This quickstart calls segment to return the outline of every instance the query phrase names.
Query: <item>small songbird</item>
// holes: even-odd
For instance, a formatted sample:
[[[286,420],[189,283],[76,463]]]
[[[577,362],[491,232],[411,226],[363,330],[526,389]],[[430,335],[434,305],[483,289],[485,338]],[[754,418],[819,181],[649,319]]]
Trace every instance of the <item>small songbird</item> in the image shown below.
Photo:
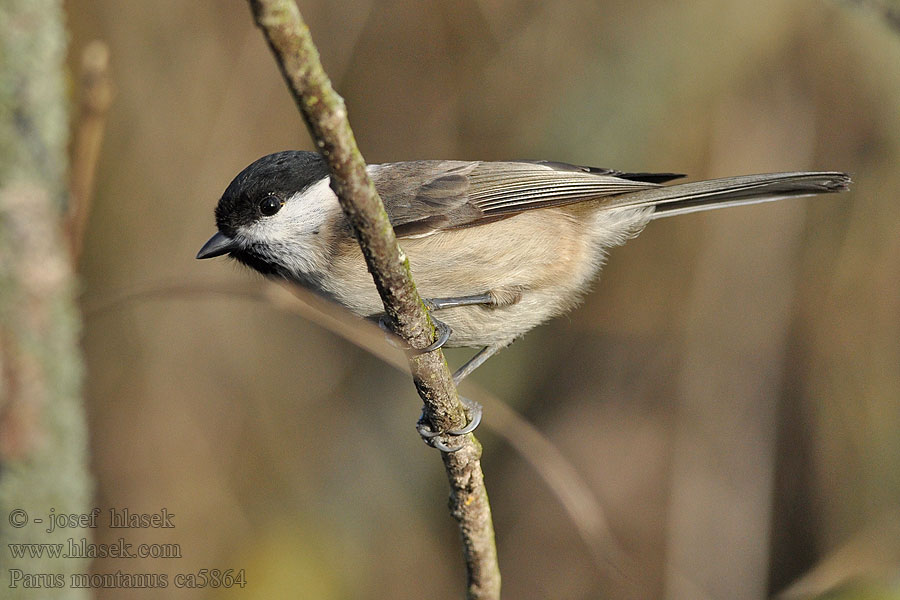
[[[851,179],[842,172],[793,172],[741,176],[672,185],[661,185],[683,176],[671,173],[635,173],[543,161],[484,162],[480,161],[421,160],[368,166],[368,172],[383,201],[419,291],[438,318],[446,345],[483,348],[453,376],[458,382],[497,351],[542,322],[574,308],[604,263],[607,250],[637,235],[651,220],[721,207],[743,205],[847,190]],[[288,150],[260,158],[238,174],[226,189],[215,210],[218,231],[197,253],[200,259],[227,254],[263,274],[282,278],[317,291],[366,318],[380,314],[384,309],[347,220],[329,184],[329,169],[318,153]]]

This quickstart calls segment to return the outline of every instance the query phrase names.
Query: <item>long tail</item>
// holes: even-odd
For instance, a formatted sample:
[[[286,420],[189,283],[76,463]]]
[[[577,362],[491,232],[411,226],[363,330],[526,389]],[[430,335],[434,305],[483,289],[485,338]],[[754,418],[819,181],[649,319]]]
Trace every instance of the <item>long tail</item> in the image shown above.
[[[851,181],[849,175],[839,172],[788,172],[731,177],[665,186],[619,195],[609,199],[605,206],[609,208],[654,206],[653,219],[731,206],[745,205],[820,194],[846,191]]]

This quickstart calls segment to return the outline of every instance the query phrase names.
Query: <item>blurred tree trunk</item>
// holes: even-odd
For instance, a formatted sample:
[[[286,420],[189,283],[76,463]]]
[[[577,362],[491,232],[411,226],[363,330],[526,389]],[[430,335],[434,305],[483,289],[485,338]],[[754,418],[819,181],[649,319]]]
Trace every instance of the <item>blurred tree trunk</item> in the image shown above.
[[[57,529],[48,534],[48,513],[87,513],[91,487],[87,464],[87,435],[80,395],[82,365],[79,344],[79,321],[74,302],[74,280],[62,233],[66,189],[65,180],[68,131],[64,70],[66,43],[63,8],[61,0],[4,0],[0,5],[0,227],[0,517],[3,556],[0,583],[4,598],[47,596],[49,587],[65,586],[48,592],[55,598],[86,598],[87,591],[70,589],[68,573],[86,572],[89,564],[83,559],[17,558],[11,556],[7,543],[60,543],[69,538],[91,537],[88,529]],[[57,574],[64,577],[42,581],[43,590],[25,589],[26,575]]]

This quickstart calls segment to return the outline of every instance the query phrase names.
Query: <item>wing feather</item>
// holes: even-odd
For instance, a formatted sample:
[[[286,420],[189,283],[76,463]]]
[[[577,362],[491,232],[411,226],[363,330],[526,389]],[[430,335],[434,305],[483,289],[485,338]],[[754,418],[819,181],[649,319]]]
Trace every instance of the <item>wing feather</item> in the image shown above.
[[[627,179],[628,173],[556,163],[528,162],[503,162],[417,161],[371,166],[371,175],[384,201],[397,235],[401,237],[419,237],[442,230],[468,227],[509,217],[524,211],[575,203],[587,200],[650,189],[660,186],[657,182],[677,177],[673,174],[635,174],[636,180]]]
[[[601,206],[608,209],[654,207],[655,218],[726,206],[738,205],[845,190],[849,183],[848,175],[836,172],[794,172],[742,176],[664,186],[659,184],[680,176],[672,173],[626,173],[604,169],[545,162],[504,162],[418,161],[370,166],[373,180],[384,201],[396,233],[401,237],[422,237],[443,230],[471,227],[510,217],[525,211],[606,198]]]

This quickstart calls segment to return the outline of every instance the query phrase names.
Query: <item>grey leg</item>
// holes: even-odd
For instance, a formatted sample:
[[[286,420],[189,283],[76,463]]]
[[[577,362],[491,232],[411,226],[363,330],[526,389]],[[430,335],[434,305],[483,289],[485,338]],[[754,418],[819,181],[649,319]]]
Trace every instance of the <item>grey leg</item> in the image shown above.
[[[462,306],[481,305],[494,305],[494,300],[489,293],[475,295],[454,297],[423,299],[424,303],[430,310],[435,311]]]
[[[496,305],[495,298],[489,293],[477,295],[454,297],[422,299],[429,311],[435,311],[462,306],[483,305]],[[449,339],[452,332],[449,326],[432,316],[432,320],[437,330],[437,339],[430,345],[423,349],[404,348],[404,350],[417,354],[424,354],[441,348]],[[386,319],[386,315],[380,314],[377,320],[380,327],[388,333],[392,333]],[[387,338],[391,344],[397,346],[396,342],[392,337]]]
[[[525,288],[517,286],[506,286],[489,290],[485,293],[454,297],[434,298],[423,300],[430,310],[439,310],[463,306],[480,305],[494,307],[500,307],[509,306],[518,303],[521,299]]]
[[[462,447],[462,443],[455,447],[449,445],[443,441],[443,437],[453,438],[465,435],[474,431],[482,420],[483,410],[481,405],[467,398],[460,396],[470,418],[468,423],[460,429],[445,431],[447,432],[433,431],[424,421],[424,412],[417,425],[417,431],[427,444],[443,452],[449,453],[457,451]],[[453,374],[454,383],[458,385],[461,380],[471,373],[479,366],[505,346],[505,345],[494,345],[485,347]]]
[[[493,355],[506,346],[506,344],[496,345],[487,346],[483,348],[467,362],[458,369],[453,375],[454,383],[458,385],[460,382]]]
[[[462,428],[444,432],[434,431],[424,421],[424,415],[419,421],[416,428],[423,440],[429,445],[445,453],[455,452],[462,448],[463,442],[454,448],[443,441],[443,437],[453,438],[466,435],[474,431],[482,420],[483,410],[480,404],[464,397],[460,396],[470,418],[468,423]],[[476,295],[455,297],[423,299],[424,303],[430,311],[437,311],[457,307],[479,305],[494,306],[498,305],[496,298],[490,293]],[[463,379],[506,345],[506,344],[486,346],[482,349],[453,374],[454,383],[458,385]],[[449,336],[449,328],[447,328],[447,337],[441,335],[437,341],[422,352],[434,350],[444,344]],[[444,325],[432,317],[436,325]],[[517,296],[512,303],[519,301]]]

